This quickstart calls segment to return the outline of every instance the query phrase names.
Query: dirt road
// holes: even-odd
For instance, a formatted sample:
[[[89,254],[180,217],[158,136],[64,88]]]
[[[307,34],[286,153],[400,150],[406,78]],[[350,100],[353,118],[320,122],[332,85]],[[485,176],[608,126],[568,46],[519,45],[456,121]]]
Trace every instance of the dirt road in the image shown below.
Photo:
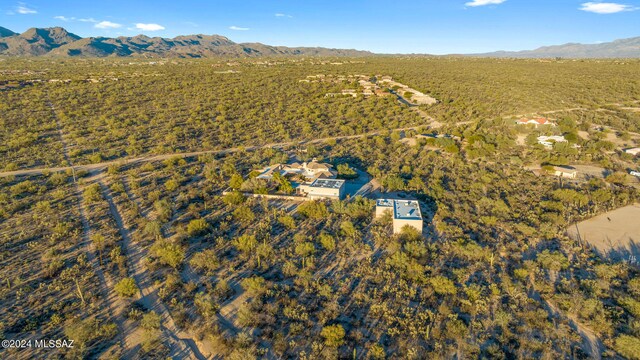
[[[76,180],[74,175],[74,190],[77,201],[76,204],[82,226],[82,241],[81,245],[84,249],[87,259],[99,281],[100,285],[100,293],[106,304],[106,310],[109,316],[114,322],[118,329],[118,334],[116,338],[121,352],[127,351],[127,333],[125,323],[122,316],[125,305],[123,301],[118,298],[113,291],[114,284],[106,277],[100,264],[96,256],[97,250],[91,238],[91,227],[87,217],[86,206],[86,200],[84,197],[83,187]],[[62,145],[63,155],[69,167],[73,167],[63,129],[55,108],[49,100],[46,105],[49,107],[56,122],[58,136]]]
[[[549,315],[550,317],[560,319],[565,318],[572,329],[580,335],[583,341],[583,350],[588,353],[591,359],[599,360],[602,358],[601,355],[606,349],[602,342],[593,331],[583,324],[579,322],[575,316],[565,316],[554,304],[547,300],[542,298],[540,294],[535,287],[535,283],[531,280],[531,288],[529,289],[528,296],[532,299],[542,304],[542,305]]]
[[[382,130],[355,135],[336,136],[317,139],[276,143],[244,147],[238,147],[216,150],[209,150],[193,152],[173,153],[133,158],[126,158],[93,164],[72,166],[44,168],[35,168],[4,172],[0,172],[0,177],[15,176],[24,176],[39,175],[45,173],[58,172],[71,170],[92,172],[101,171],[112,165],[117,165],[136,164],[150,162],[160,161],[176,157],[185,158],[208,154],[215,155],[224,155],[244,151],[254,151],[262,149],[285,147],[295,145],[316,144],[332,140],[343,140],[354,139],[377,135],[381,134]],[[404,131],[417,129],[425,125],[392,129],[389,131]]]
[[[169,357],[173,359],[206,359],[192,338],[177,327],[171,315],[158,296],[152,280],[147,269],[145,268],[144,263],[147,258],[147,251],[142,246],[133,242],[129,230],[125,225],[122,217],[114,201],[109,188],[100,180],[99,182],[104,198],[108,202],[111,214],[116,223],[119,232],[123,240],[124,251],[126,256],[130,275],[135,281],[140,291],[141,296],[138,301],[147,309],[155,312],[161,317],[163,330],[165,337],[169,345],[170,350]]]

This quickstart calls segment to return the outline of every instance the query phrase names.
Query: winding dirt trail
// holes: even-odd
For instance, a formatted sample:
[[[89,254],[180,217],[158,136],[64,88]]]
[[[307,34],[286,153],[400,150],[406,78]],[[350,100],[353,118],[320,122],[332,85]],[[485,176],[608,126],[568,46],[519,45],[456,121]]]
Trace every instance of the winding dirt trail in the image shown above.
[[[127,234],[128,245],[127,250],[130,259],[136,262],[136,269],[134,278],[144,296],[150,304],[144,306],[154,306],[157,308],[156,312],[163,311],[161,315],[166,321],[165,325],[167,330],[174,334],[173,338],[187,345],[193,357],[189,358],[206,359],[211,358],[215,353],[215,349],[212,349],[207,342],[194,340],[196,338],[187,331],[180,330],[175,324],[169,312],[157,296],[155,291],[152,287],[151,280],[140,262],[143,259],[147,257],[147,251],[137,244],[131,242],[131,236]],[[124,187],[127,198],[138,206],[141,212],[141,216],[150,221],[149,212],[143,209],[137,198],[131,192],[128,182],[124,181]],[[186,283],[190,281],[198,282],[199,278],[197,274],[193,273],[189,265],[186,263],[184,268],[180,273],[182,281]],[[109,197],[108,200],[113,205],[112,210],[117,216],[118,227],[124,231],[128,231],[108,190],[105,185],[106,191]],[[164,238],[164,229],[161,229],[162,235]]]
[[[543,299],[540,294],[536,289],[532,279],[530,279],[531,285],[528,296],[532,299],[542,304],[550,317],[567,320],[571,328],[577,332],[581,337],[583,341],[583,348],[589,355],[591,359],[601,360],[602,356],[601,354],[606,350],[605,346],[595,333],[595,332],[583,324],[574,316],[570,315],[566,315],[552,303],[546,299]]]
[[[125,322],[122,316],[125,306],[124,302],[119,299],[112,290],[114,285],[104,273],[101,265],[96,256],[97,250],[91,238],[91,227],[88,220],[86,206],[87,202],[84,196],[84,187],[80,185],[76,178],[74,173],[74,190],[77,201],[75,202],[78,210],[79,216],[82,226],[82,241],[81,246],[86,254],[88,263],[90,264],[100,283],[100,293],[106,304],[106,310],[109,318],[113,320],[118,329],[117,341],[121,352],[127,352],[127,334]],[[50,109],[55,120],[58,134],[62,147],[64,159],[71,168],[73,168],[73,164],[70,158],[67,142],[66,142],[63,129],[55,108],[51,101],[47,100],[47,105]]]
[[[144,265],[144,260],[148,257],[147,250],[138,244],[133,242],[129,231],[125,225],[122,217],[114,201],[110,190],[101,179],[98,182],[101,188],[104,198],[108,202],[111,214],[117,225],[120,234],[123,240],[124,250],[126,256],[131,277],[134,279],[140,291],[140,297],[138,300],[146,309],[154,311],[161,317],[163,330],[165,337],[169,342],[170,352],[169,357],[173,359],[194,359],[203,360],[207,358],[200,351],[195,341],[187,334],[178,328],[168,310],[159,297],[147,270]]]

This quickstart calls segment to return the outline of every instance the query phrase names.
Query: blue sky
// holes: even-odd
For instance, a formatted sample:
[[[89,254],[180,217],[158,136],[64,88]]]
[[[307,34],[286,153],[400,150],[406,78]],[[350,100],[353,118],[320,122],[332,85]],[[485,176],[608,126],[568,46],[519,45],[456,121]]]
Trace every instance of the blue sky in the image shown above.
[[[363,49],[381,53],[429,53],[434,54],[471,53],[501,50],[520,50],[570,42],[594,43],[629,37],[640,36],[640,0],[575,1],[571,0],[427,0],[402,1],[380,0],[250,0],[239,1],[191,0],[174,1],[152,0],[37,0],[23,1],[3,0],[0,5],[0,25],[19,33],[31,27],[61,26],[81,36],[131,36],[141,33],[151,36],[170,37],[196,33],[224,35],[237,42],[260,42],[272,45],[301,46],[316,46]]]

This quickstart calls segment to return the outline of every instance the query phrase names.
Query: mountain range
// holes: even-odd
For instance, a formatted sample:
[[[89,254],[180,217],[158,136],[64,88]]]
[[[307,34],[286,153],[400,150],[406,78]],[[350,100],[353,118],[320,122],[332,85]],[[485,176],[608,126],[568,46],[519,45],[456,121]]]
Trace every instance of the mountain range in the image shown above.
[[[516,52],[502,51],[480,54],[473,54],[472,56],[484,57],[521,58],[552,58],[556,57],[567,58],[640,58],[640,37],[622,39],[609,42],[594,44],[590,44],[568,43],[563,45],[547,46],[541,47],[534,50],[518,51]]]
[[[349,49],[334,49],[318,47],[295,47],[273,46],[257,43],[236,43],[223,36],[217,35],[189,35],[172,38],[150,37],[143,35],[128,37],[91,37],[83,38],[60,27],[44,28],[31,28],[21,34],[16,33],[0,26],[0,55],[9,56],[55,56],[88,57],[126,56],[195,58],[220,56],[233,57],[282,56],[293,55],[322,56],[373,56],[372,52]],[[570,43],[562,45],[540,47],[539,49],[513,52],[505,51],[466,55],[481,57],[538,58],[640,58],[640,37],[636,37],[597,44],[586,44]]]
[[[174,57],[193,58],[223,56],[234,57],[246,57],[292,55],[327,56],[369,56],[374,54],[369,52],[349,49],[332,49],[317,47],[295,47],[273,46],[257,43],[236,43],[223,36],[215,35],[189,35],[172,38],[150,37],[143,35],[128,37],[123,36],[114,38],[102,37],[92,37],[82,38],[60,27],[44,28],[32,28],[19,35],[6,28],[0,27],[0,55],[17,56],[67,56],[82,57],[133,56],[156,57]]]

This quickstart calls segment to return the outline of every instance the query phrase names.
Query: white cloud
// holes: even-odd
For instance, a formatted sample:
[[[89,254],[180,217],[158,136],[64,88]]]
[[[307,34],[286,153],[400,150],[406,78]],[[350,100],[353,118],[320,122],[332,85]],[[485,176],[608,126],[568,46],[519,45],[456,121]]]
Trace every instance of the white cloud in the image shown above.
[[[29,8],[24,4],[21,4],[15,8],[16,12],[17,12],[20,14],[36,14],[37,12],[36,10]]]
[[[247,28],[235,26],[230,26],[229,28],[230,30],[241,31],[247,31],[251,29],[249,28]]]
[[[136,28],[141,30],[148,31],[156,31],[163,30],[166,28],[162,26],[161,25],[152,23],[148,24],[141,23],[137,23],[136,26]]]
[[[86,22],[97,23],[98,21],[93,18],[82,18],[78,19],[78,21],[82,22]]]
[[[108,21],[102,21],[94,25],[95,28],[104,29],[113,29],[122,27],[122,25],[117,23],[115,23]]]
[[[507,0],[474,0],[469,2],[465,3],[466,6],[473,7],[483,6],[490,5],[496,5],[504,3]]]
[[[600,14],[609,14],[621,12],[626,11],[632,11],[637,9],[629,5],[621,4],[617,3],[597,2],[588,2],[582,4],[580,10]]]
[[[54,19],[56,19],[64,21],[68,21],[75,20],[75,17],[68,18],[64,16],[54,16]]]
[[[275,16],[278,17],[283,17],[292,18],[293,16],[287,14],[281,13],[276,13]]]

